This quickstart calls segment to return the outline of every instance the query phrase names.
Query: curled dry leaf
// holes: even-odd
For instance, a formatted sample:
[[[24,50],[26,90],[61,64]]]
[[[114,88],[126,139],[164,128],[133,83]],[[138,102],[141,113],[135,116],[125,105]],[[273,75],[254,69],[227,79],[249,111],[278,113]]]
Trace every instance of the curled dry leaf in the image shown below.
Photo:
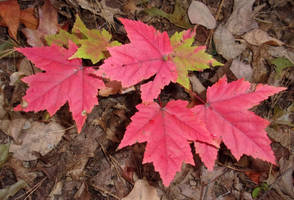
[[[23,131],[23,138],[22,143],[21,145],[11,144],[10,148],[10,152],[13,152],[15,157],[21,160],[28,161],[37,159],[35,152],[42,154],[40,155],[44,155],[46,154],[50,151],[58,144],[65,132],[64,128],[62,126],[55,122],[51,122],[47,124],[35,121],[36,122],[32,122],[32,124],[30,128]]]
[[[0,15],[4,22],[4,24],[8,26],[9,34],[12,38],[16,39],[17,37],[17,30],[19,25],[20,19],[20,8],[18,4],[17,0],[12,0],[8,1],[0,2]]]
[[[146,180],[137,180],[132,191],[124,198],[121,200],[160,200],[157,193],[156,188],[150,186]]]
[[[264,31],[260,29],[255,29],[245,34],[243,37],[247,42],[253,45],[260,46],[258,45],[267,44],[274,46],[282,46],[284,43],[281,41],[270,36]]]
[[[206,5],[201,2],[197,1],[192,1],[188,9],[188,16],[192,24],[199,24],[204,26],[209,29],[214,29],[216,26],[216,21],[214,17],[212,15],[210,11]]]
[[[230,69],[237,78],[239,79],[243,78],[248,81],[251,81],[253,72],[253,70],[249,64],[246,64],[237,59],[234,59],[231,65]]]
[[[214,34],[213,39],[215,43],[217,52],[223,56],[224,58],[228,60],[233,59],[238,56],[245,50],[246,46],[246,45],[242,43],[240,44],[236,43],[235,40],[234,36],[232,34],[225,26],[221,25],[219,25]]]
[[[233,13],[231,15],[226,24],[227,29],[233,34],[240,35],[247,32],[248,31],[258,27],[257,23],[255,21],[253,18],[254,17],[254,13],[252,9],[253,3],[254,5],[255,0],[235,0],[234,3]]]
[[[44,45],[43,40],[44,35],[55,34],[58,30],[58,23],[57,12],[53,6],[51,4],[49,0],[47,0],[44,5],[40,8],[39,9],[39,25],[37,30],[33,30],[29,28],[26,28],[21,31],[25,34],[27,38],[27,42],[32,46],[42,46]]]

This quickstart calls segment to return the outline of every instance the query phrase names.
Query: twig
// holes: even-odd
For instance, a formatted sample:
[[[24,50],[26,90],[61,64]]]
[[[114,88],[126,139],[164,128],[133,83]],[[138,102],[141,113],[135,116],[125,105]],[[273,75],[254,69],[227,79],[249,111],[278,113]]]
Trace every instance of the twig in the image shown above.
[[[206,45],[207,47],[210,46],[212,36],[214,32],[213,28],[212,30],[210,30],[208,37],[205,43],[205,47]],[[224,0],[221,0],[221,1],[218,8],[217,13],[215,17],[216,22],[217,21],[220,15],[220,13],[224,3]]]
[[[113,194],[110,192],[106,190],[105,189],[95,185],[92,185],[92,186],[95,190],[99,190],[98,191],[103,193],[114,198],[118,200],[122,199],[121,198],[117,196],[114,194]]]
[[[26,200],[30,195],[31,197],[31,194],[35,192],[42,184],[47,178],[48,177],[44,177],[41,181],[32,187],[29,191],[22,195],[16,198],[15,200],[21,199],[23,196],[27,196],[23,199]]]

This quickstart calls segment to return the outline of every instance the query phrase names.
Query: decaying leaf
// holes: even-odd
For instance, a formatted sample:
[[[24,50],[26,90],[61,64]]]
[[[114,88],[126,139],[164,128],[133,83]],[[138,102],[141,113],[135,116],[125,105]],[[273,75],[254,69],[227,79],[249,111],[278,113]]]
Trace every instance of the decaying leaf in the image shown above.
[[[258,27],[258,26],[253,17],[254,17],[254,13],[252,9],[253,3],[254,5],[255,0],[234,0],[234,5],[233,12],[228,20],[226,24],[227,29],[233,34],[236,35],[241,35],[246,32],[253,29]]]
[[[157,193],[156,188],[155,189],[152,185],[151,187],[146,180],[137,180],[135,184],[133,190],[125,197],[121,199],[124,200],[160,200],[160,198]]]
[[[34,14],[33,8],[28,8],[24,10],[21,10],[17,0],[8,0],[10,1],[5,1],[1,2],[0,0],[0,17],[1,15],[0,21],[0,25],[4,25],[8,27],[9,33],[12,38],[16,40],[17,38],[17,32],[19,25],[19,23],[23,23],[26,27],[33,29],[36,29],[38,22],[36,18],[34,17],[33,12]]]
[[[240,44],[238,44],[235,40],[234,36],[232,34],[225,26],[221,25],[219,25],[214,34],[213,38],[216,48],[217,52],[222,55],[225,59],[230,60],[235,58],[241,54],[246,48],[246,45],[242,43]]]
[[[13,156],[21,160],[29,161],[30,160],[34,160],[38,158],[36,153],[41,153],[39,154],[44,155],[50,151],[58,144],[65,132],[64,128],[60,125],[55,122],[51,122],[47,124],[35,121],[36,122],[32,122],[31,128],[25,130],[23,133],[22,143],[19,145],[15,144],[11,144],[9,151],[14,153]]]
[[[209,29],[214,29],[216,26],[216,21],[214,17],[212,15],[210,11],[206,5],[199,1],[192,1],[188,9],[188,15],[190,20],[192,24],[199,24],[204,26]]]
[[[33,30],[29,28],[26,28],[21,31],[25,34],[27,38],[27,42],[32,46],[44,46],[44,36],[50,34],[55,34],[58,30],[58,22],[57,13],[56,9],[52,6],[49,0],[46,0],[44,4],[40,9],[39,7],[39,25],[37,30]]]
[[[0,168],[1,168],[3,164],[7,161],[9,153],[9,144],[0,144]]]
[[[267,44],[275,46],[280,46],[284,44],[284,43],[279,40],[269,36],[267,33],[268,32],[263,31],[260,29],[255,29],[251,31],[246,33],[244,36],[242,36],[247,42],[253,45],[254,45],[258,46],[263,44]]]
[[[0,199],[3,200],[8,200],[10,196],[11,197],[14,196],[20,189],[28,187],[27,186],[27,185],[23,180],[19,180],[19,181],[15,183],[12,185],[8,186],[5,188],[0,190]]]
[[[230,69],[238,79],[244,78],[245,80],[250,81],[252,80],[253,69],[252,68],[249,64],[246,64],[237,59],[234,59],[231,65]]]
[[[176,0],[174,9],[173,13],[167,13],[160,9],[156,8],[150,8],[143,10],[146,12],[150,15],[153,16],[159,17],[163,17],[167,19],[172,23],[177,26],[184,28],[184,29],[191,28],[192,25],[190,23],[187,14],[187,8],[188,6],[186,1],[180,0]]]

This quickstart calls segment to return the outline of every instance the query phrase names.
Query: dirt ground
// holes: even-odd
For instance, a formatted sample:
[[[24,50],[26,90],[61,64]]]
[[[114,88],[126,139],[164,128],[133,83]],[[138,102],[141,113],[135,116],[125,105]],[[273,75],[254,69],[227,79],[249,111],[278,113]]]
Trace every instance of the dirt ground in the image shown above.
[[[204,10],[193,10],[205,21],[197,26],[196,45],[207,45],[207,52],[225,66],[207,69],[202,72],[191,72],[190,79],[194,91],[203,96],[207,87],[211,86],[221,77],[226,75],[230,81],[243,77],[251,82],[287,87],[287,90],[272,97],[252,109],[258,115],[270,121],[267,131],[278,164],[274,165],[245,155],[237,161],[223,143],[220,148],[214,170],[208,171],[192,147],[195,165],[184,164],[168,188],[164,186],[158,173],[154,169],[152,163],[142,164],[145,144],[138,144],[117,150],[126,128],[136,111],[135,106],[141,102],[140,93],[137,87],[122,94],[116,93],[99,96],[99,103],[88,116],[82,131],[78,134],[67,103],[52,117],[45,111],[36,113],[14,111],[14,107],[20,104],[28,86],[20,80],[24,76],[39,72],[22,54],[13,51],[14,47],[34,46],[34,42],[39,41],[42,35],[27,33],[24,22],[19,25],[16,38],[12,39],[6,24],[0,21],[0,177],[0,199],[67,200],[113,200],[124,199],[153,200],[157,199],[168,200],[197,200],[266,199],[271,200],[294,199],[294,63],[294,2],[290,0],[199,0],[206,5],[216,22],[216,26],[209,20]],[[192,0],[51,0],[51,8],[42,14],[43,1],[29,0],[18,0],[21,9],[33,8],[34,17],[44,26],[61,27],[70,31],[78,14],[89,29],[104,28],[112,34],[114,39],[122,43],[128,42],[125,30],[117,18],[121,17],[143,21],[161,31],[167,31],[169,35],[196,26],[190,23],[192,16],[187,12]],[[161,92],[161,100],[178,99],[191,100],[189,94],[178,85],[171,83]],[[44,19],[54,12],[58,15],[58,21]],[[45,133],[52,133],[55,137],[44,136]],[[261,35],[251,31],[257,29]],[[136,194],[129,195],[132,190]],[[224,33],[229,30],[229,36]],[[103,62],[98,62],[97,67]],[[85,60],[87,64],[92,62]]]

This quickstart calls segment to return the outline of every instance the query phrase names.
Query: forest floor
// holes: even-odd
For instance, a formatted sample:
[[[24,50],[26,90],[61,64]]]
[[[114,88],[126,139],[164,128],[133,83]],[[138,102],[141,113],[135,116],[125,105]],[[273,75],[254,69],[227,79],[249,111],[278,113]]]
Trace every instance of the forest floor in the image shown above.
[[[208,9],[216,23],[208,16],[206,9],[190,8],[192,0],[52,0],[47,2],[32,0],[18,0],[21,14],[18,21],[0,9],[0,169],[0,199],[67,200],[71,199],[92,200],[114,200],[123,199],[154,200],[158,199],[175,200],[198,200],[265,199],[269,200],[294,199],[294,4],[293,0],[200,0]],[[44,34],[55,34],[59,28],[71,31],[77,14],[89,29],[106,29],[112,34],[114,39],[124,43],[128,43],[126,32],[118,19],[120,17],[137,20],[153,26],[158,30],[167,32],[170,36],[174,33],[194,27],[197,21],[196,45],[206,45],[208,53],[224,65],[189,74],[193,91],[203,96],[207,88],[215,83],[225,75],[231,81],[243,78],[251,82],[287,87],[288,89],[270,98],[252,109],[258,115],[271,121],[266,130],[272,142],[271,146],[276,158],[276,165],[245,155],[237,161],[223,143],[221,144],[214,170],[209,172],[193,149],[195,166],[184,164],[168,188],[163,185],[159,174],[155,171],[152,163],[142,164],[146,144],[137,144],[117,150],[131,117],[136,113],[136,105],[141,102],[140,93],[137,86],[127,91],[115,87],[103,94],[99,94],[99,102],[88,116],[80,134],[78,133],[67,103],[52,117],[45,111],[35,113],[14,111],[14,107],[21,103],[28,87],[20,78],[37,73],[38,69],[23,55],[14,51],[14,47],[23,47],[44,45]],[[178,99],[191,100],[188,93],[176,84],[171,83],[162,90],[161,100]],[[50,133],[50,138],[44,135]],[[83,60],[88,64],[90,60]]]

